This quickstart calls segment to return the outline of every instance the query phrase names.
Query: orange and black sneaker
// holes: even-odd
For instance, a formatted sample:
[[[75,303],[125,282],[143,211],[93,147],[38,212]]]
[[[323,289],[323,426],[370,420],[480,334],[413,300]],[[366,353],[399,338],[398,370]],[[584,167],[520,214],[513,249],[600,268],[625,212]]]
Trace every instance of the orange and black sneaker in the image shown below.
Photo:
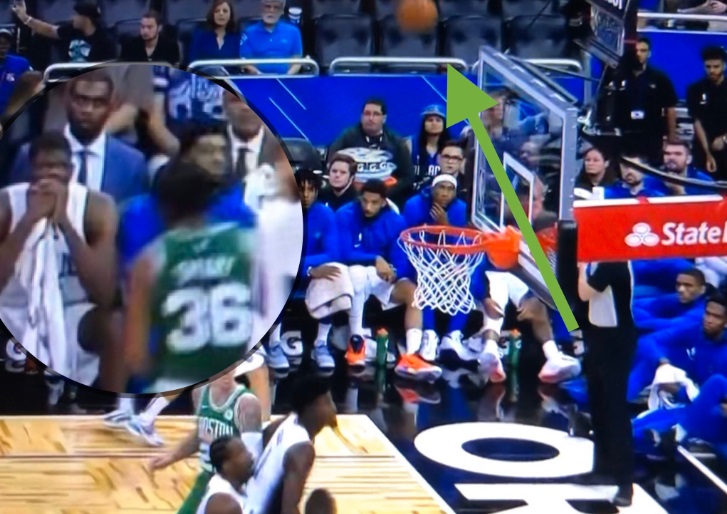
[[[426,361],[419,354],[403,354],[395,368],[395,373],[400,377],[433,383],[441,377],[442,371],[439,367]]]
[[[350,368],[353,368],[353,371],[359,371],[364,369],[366,365],[366,345],[363,337],[358,335],[353,335],[349,340],[345,357],[347,363]]]

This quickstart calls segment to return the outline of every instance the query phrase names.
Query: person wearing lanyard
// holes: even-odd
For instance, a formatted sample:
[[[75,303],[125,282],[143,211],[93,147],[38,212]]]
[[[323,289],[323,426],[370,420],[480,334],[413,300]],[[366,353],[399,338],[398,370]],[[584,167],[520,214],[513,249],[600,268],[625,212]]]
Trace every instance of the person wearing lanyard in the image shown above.
[[[617,103],[616,124],[626,137],[625,146],[632,151],[638,151],[646,156],[652,165],[659,166],[662,162],[662,148],[664,136],[674,140],[677,136],[676,107],[678,99],[672,82],[664,73],[648,65],[650,53],[650,43],[648,39],[640,38],[636,46],[635,55],[630,59],[626,59],[624,72],[616,86],[618,99]]]
[[[633,494],[633,446],[631,424],[627,400],[628,377],[637,342],[637,332],[632,313],[633,273],[629,262],[604,262],[600,263],[579,263],[578,295],[587,305],[587,320],[583,325],[583,336],[586,349],[584,363],[592,422],[594,446],[594,471],[584,479],[587,483],[619,486],[612,503],[619,507],[631,506]]]

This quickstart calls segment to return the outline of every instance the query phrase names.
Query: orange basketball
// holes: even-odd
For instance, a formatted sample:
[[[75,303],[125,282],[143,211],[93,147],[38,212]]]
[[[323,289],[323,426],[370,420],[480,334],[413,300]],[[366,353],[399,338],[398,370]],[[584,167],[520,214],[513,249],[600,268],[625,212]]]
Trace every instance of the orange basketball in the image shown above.
[[[438,12],[434,0],[400,0],[396,14],[396,18],[401,29],[406,32],[429,32],[436,26],[438,19]]]

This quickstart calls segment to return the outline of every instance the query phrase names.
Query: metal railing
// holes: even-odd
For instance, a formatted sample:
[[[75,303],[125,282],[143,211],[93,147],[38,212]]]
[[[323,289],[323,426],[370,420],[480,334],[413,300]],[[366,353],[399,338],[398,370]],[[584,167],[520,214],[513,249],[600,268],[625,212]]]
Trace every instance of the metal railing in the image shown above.
[[[89,68],[96,67],[122,65],[129,64],[127,63],[120,63],[113,61],[108,61],[106,62],[84,63],[60,63],[48,65],[43,74],[43,79],[44,83],[48,83],[63,82],[68,80],[82,71]],[[52,75],[58,72],[71,72],[70,76],[66,75],[58,78],[53,78]]]
[[[328,74],[333,75],[345,73],[350,74],[346,72],[337,70],[345,66],[360,65],[371,65],[398,66],[402,67],[410,66],[414,67],[421,66],[429,66],[436,68],[446,65],[452,65],[454,68],[464,72],[469,68],[466,62],[462,59],[445,57],[428,57],[424,58],[418,57],[379,57],[372,56],[368,57],[340,57],[333,60],[329,67]]]
[[[219,80],[267,78],[308,78],[318,76],[320,72],[319,64],[313,59],[309,57],[296,57],[294,58],[264,59],[230,59],[200,60],[194,61],[186,68],[190,71],[195,71],[210,78]],[[294,65],[301,65],[301,72],[295,75],[279,74],[272,74],[268,73],[255,75],[245,73],[241,71],[239,75],[237,74],[225,71],[226,74],[216,75],[220,68],[234,67],[242,70],[243,67],[249,65],[255,66],[262,64],[284,64],[289,66]],[[203,70],[216,67],[218,69],[208,72]],[[306,73],[306,69],[311,70]]]
[[[668,13],[644,12],[639,12],[637,17],[641,20],[652,21],[662,20],[660,21],[689,22],[718,22],[727,23],[727,16],[723,15],[703,14],[690,14]]]

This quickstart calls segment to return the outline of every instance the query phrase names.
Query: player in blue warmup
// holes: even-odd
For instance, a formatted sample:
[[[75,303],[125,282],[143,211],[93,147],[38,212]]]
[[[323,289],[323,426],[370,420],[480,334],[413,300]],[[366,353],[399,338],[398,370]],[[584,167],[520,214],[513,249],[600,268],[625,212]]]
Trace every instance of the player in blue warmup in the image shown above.
[[[465,202],[457,198],[457,179],[452,175],[440,174],[433,179],[431,187],[426,187],[419,193],[407,201],[404,208],[403,215],[407,228],[429,225],[461,227],[466,227],[468,222],[467,209]],[[441,352],[454,353],[456,357],[467,360],[466,350],[463,344],[462,335],[468,317],[468,313],[459,313],[450,317],[447,333],[441,342]],[[435,330],[435,311],[431,308],[423,308],[422,315],[423,339],[427,342],[422,344],[422,350],[427,355],[422,355],[425,360],[434,361],[439,343],[439,337]],[[484,273],[474,273],[478,276]]]

